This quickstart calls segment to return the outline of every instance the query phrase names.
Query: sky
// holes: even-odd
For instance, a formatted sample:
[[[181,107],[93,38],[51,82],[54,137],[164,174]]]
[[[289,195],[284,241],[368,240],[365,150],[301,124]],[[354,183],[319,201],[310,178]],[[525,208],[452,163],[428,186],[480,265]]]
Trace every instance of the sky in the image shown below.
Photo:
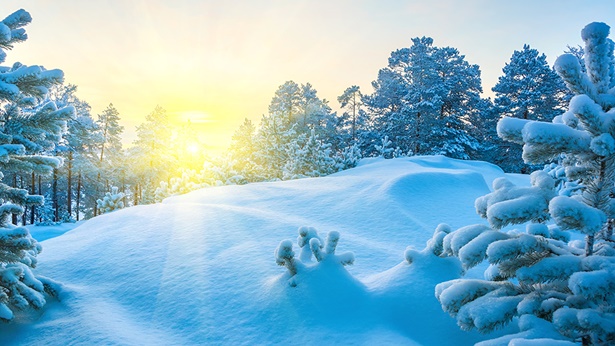
[[[165,0],[0,0],[0,18],[24,7],[33,16],[33,22],[26,28],[29,39],[8,52],[7,65],[16,62],[64,70],[66,82],[79,86],[77,96],[91,104],[94,117],[112,103],[121,114],[126,146],[135,139],[135,129],[158,104],[178,123],[190,121],[209,151],[218,152],[227,147],[234,132],[246,118],[258,124],[278,86],[289,80],[302,84],[310,82],[321,97],[327,99],[334,110],[338,109],[337,97],[349,86],[357,84],[366,95],[372,92],[371,84],[380,68],[385,67],[391,51],[410,46],[412,37],[432,36],[435,45],[456,47],[469,63],[480,65],[485,96],[489,96],[511,54],[527,44],[545,54],[551,64],[567,47],[581,44],[580,31],[588,22],[601,21],[615,27],[615,1],[524,0],[510,1],[484,0],[406,0],[253,0],[247,1]]]

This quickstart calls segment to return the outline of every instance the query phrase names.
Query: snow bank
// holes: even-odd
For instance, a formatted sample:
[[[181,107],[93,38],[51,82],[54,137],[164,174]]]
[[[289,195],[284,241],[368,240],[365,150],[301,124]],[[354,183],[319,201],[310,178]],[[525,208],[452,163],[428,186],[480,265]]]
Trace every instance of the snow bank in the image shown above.
[[[436,283],[459,277],[460,263],[425,253],[414,253],[412,266],[404,260],[405,247],[423,248],[439,223],[446,222],[454,229],[481,220],[472,207],[474,199],[488,192],[493,180],[504,175],[497,167],[482,162],[460,161],[438,156],[409,158],[363,160],[357,168],[321,178],[209,188],[167,199],[160,204],[128,208],[97,217],[62,235],[43,241],[37,273],[63,283],[59,302],[51,302],[42,312],[19,315],[12,324],[0,325],[0,345],[43,344],[47,345],[86,344],[132,345],[153,344],[176,345],[217,344],[389,344],[403,345],[444,344],[468,345],[495,336],[461,332],[433,295]],[[299,226],[315,227],[323,237],[331,231],[341,232],[338,253],[352,251],[355,255],[354,265],[347,267],[325,260],[298,273],[296,287],[289,286],[289,271],[275,264],[274,251],[283,239],[297,239]],[[297,257],[300,248],[294,244]]]

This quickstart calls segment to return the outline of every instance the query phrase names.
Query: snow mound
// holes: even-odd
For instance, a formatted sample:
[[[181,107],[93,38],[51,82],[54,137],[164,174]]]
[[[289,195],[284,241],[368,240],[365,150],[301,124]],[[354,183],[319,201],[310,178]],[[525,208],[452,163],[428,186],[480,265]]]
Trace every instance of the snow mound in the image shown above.
[[[459,331],[452,318],[442,311],[434,295],[435,284],[458,276],[459,264],[427,254],[416,255],[412,265],[403,259],[406,246],[422,249],[439,223],[449,223],[452,228],[482,222],[472,207],[476,198],[488,192],[494,178],[505,176],[497,167],[483,162],[461,161],[437,156],[393,159],[364,159],[357,168],[320,178],[209,188],[170,198],[159,204],[127,208],[97,217],[59,236],[44,241],[37,273],[63,283],[60,301],[52,302],[38,314],[25,313],[10,324],[0,325],[0,344],[90,345],[95,344],[124,345],[160,344],[169,345],[224,344],[332,344],[463,345],[494,337]],[[275,264],[274,251],[282,239],[297,239],[299,226],[314,226],[323,237],[331,230],[341,234],[338,252],[352,251],[355,255],[354,265],[346,267],[322,262],[297,274],[295,288],[288,284],[288,272]]]

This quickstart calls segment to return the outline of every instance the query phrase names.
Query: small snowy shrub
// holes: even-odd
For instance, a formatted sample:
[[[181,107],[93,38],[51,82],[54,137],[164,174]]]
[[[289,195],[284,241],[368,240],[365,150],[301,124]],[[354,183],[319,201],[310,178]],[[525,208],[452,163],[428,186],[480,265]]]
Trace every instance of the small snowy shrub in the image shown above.
[[[566,339],[588,345],[615,344],[615,240],[612,233],[615,216],[615,76],[614,42],[607,38],[610,27],[603,23],[591,23],[581,31],[585,45],[585,73],[574,55],[564,54],[556,60],[555,69],[575,96],[571,99],[568,111],[554,119],[552,123],[503,117],[498,124],[498,133],[503,139],[523,145],[523,160],[529,164],[537,164],[559,159],[561,165],[531,174],[532,187],[517,187],[503,178],[493,181],[493,192],[476,200],[475,206],[479,215],[487,219],[491,227],[471,226],[462,228],[443,236],[437,232],[431,242],[437,244],[442,243],[442,256],[457,256],[466,270],[486,260],[491,264],[485,273],[485,280],[463,279],[441,283],[436,288],[436,295],[444,310],[456,318],[459,325],[463,330],[476,329],[484,333],[507,324],[517,315],[522,332],[514,339],[516,345],[526,338]],[[529,222],[542,223],[552,219],[555,225],[529,224],[525,233],[503,232],[501,227]],[[584,246],[577,246],[564,231],[577,232],[584,238]]]
[[[110,192],[106,192],[106,193],[103,199],[98,199],[97,202],[98,209],[102,213],[107,213],[124,208],[124,204],[123,200],[124,196],[124,193],[119,191],[118,187],[112,187]]]
[[[289,284],[294,287],[297,284],[294,276],[300,273],[303,268],[309,267],[317,267],[322,262],[333,262],[343,266],[354,264],[354,255],[351,251],[339,255],[335,253],[340,236],[339,232],[335,231],[329,232],[324,244],[315,229],[311,227],[300,227],[297,242],[302,251],[300,256],[300,260],[296,259],[293,249],[293,244],[291,240],[283,240],[279,245],[274,254],[277,264],[287,268],[291,277]],[[318,263],[314,264],[311,260],[312,254]]]
[[[392,153],[394,153],[395,149],[390,147],[393,141],[389,140],[388,136],[386,136],[381,139],[381,144],[379,145],[375,145],[375,148],[378,154],[378,157],[386,158],[386,159],[394,157]]]

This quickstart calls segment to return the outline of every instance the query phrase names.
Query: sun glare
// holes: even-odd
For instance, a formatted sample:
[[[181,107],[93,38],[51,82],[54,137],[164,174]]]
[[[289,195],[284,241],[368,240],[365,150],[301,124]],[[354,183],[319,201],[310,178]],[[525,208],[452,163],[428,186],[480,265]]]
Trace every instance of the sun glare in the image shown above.
[[[195,143],[189,143],[186,148],[187,152],[193,155],[197,153],[199,149],[199,146]]]

